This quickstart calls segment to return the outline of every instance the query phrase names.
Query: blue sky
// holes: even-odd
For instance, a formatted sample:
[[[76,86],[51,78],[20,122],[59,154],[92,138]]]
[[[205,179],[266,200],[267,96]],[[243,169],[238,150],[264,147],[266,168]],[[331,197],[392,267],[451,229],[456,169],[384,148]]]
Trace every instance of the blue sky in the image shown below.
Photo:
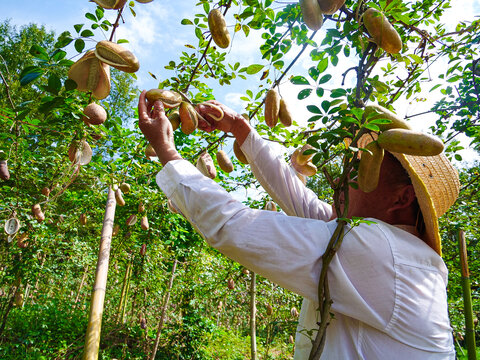
[[[196,0],[155,0],[148,4],[135,3],[136,18],[132,16],[128,11],[124,11],[124,22],[117,31],[117,38],[126,38],[131,42],[125,45],[137,55],[141,65],[138,75],[137,86],[142,89],[156,88],[158,84],[148,73],[154,73],[159,80],[173,75],[164,69],[169,60],[177,60],[180,52],[185,50],[184,44],[188,43],[197,44],[193,32],[193,26],[181,26],[180,21],[184,18],[193,17]],[[84,0],[0,0],[0,20],[10,19],[13,24],[20,26],[33,22],[42,25],[58,34],[67,29],[74,34],[73,24],[88,23],[84,16],[87,11],[94,12],[96,7],[95,3]],[[247,39],[241,31],[235,35],[231,48],[227,49],[227,61],[240,61],[244,66],[254,63],[262,63],[258,49],[260,34],[252,31]],[[258,77],[248,81],[240,80],[234,82],[232,86],[225,87],[213,86],[215,97],[239,112],[243,112],[244,104],[240,97],[248,89],[254,89],[259,85]],[[444,17],[446,24],[453,30],[453,26],[460,20],[470,21],[480,14],[480,0],[452,0],[453,7]],[[296,120],[300,123],[309,116],[305,108],[306,102],[296,100],[298,88],[290,84],[284,84],[281,89],[283,96],[290,100],[290,107],[295,110]],[[403,101],[397,101],[396,106],[399,116],[424,112],[424,107],[433,105],[431,101],[427,104]],[[305,73],[312,63],[306,55],[294,68],[291,74]],[[340,85],[341,72],[353,65],[341,63],[338,74],[329,84],[332,88]],[[116,10],[105,10],[106,16],[113,22]],[[94,40],[103,40],[107,35],[98,34]],[[317,34],[317,40],[321,41],[323,28]],[[234,20],[227,17],[227,23],[233,26]],[[435,70],[432,66],[430,72],[435,78]],[[292,59],[296,52],[292,51],[288,56]],[[428,121],[419,126],[429,125]],[[89,47],[93,47],[95,43],[91,42]],[[433,95],[429,94],[429,101]]]
[[[171,76],[164,68],[168,61],[178,59],[177,54],[185,49],[184,43],[196,43],[193,33],[193,27],[179,25],[182,18],[191,17],[197,0],[155,0],[148,4],[135,3],[135,9],[137,16],[133,17],[128,11],[124,12],[125,23],[121,25],[117,31],[117,38],[126,38],[131,42],[127,46],[133,51],[140,60],[141,68],[137,74],[139,87],[147,89],[157,87],[157,83],[147,72],[152,72],[160,79]],[[47,29],[55,31],[58,35],[61,31],[69,30],[73,32],[73,25],[88,22],[83,16],[87,11],[94,12],[96,4],[86,0],[0,0],[0,20],[11,19],[12,23],[19,26],[32,22],[45,25]],[[253,33],[246,39],[240,31],[233,42],[233,46],[228,51],[227,58],[234,61],[239,61],[244,65],[255,63],[261,63],[258,53],[259,34]],[[460,19],[473,20],[475,14],[480,14],[480,0],[452,0],[453,8],[445,18],[447,22],[453,24]],[[238,80],[232,87],[218,89],[214,94],[219,100],[226,102],[238,111],[242,111],[242,103],[239,98],[247,88],[252,88],[252,83]],[[307,56],[294,69],[297,73],[304,72],[311,64]],[[113,21],[116,10],[106,10],[106,16]],[[294,99],[297,90],[291,87],[282,91],[291,92]],[[318,40],[323,36],[322,29],[317,35]],[[103,40],[100,35],[94,40]],[[342,68],[348,68],[348,64]],[[233,20],[228,23],[234,24]]]

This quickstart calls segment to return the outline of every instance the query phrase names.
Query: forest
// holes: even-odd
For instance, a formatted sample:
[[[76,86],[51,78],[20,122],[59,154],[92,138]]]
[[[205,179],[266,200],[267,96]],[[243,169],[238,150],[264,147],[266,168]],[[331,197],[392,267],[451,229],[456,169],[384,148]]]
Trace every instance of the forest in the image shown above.
[[[161,166],[139,129],[137,105],[140,92],[134,59],[136,50],[127,39],[117,37],[118,29],[137,16],[138,7],[154,7],[160,0],[87,0],[83,23],[74,23],[56,34],[41,24],[15,25],[8,19],[0,18],[0,344],[0,359],[23,359],[293,359],[295,334],[302,298],[260,276],[209,247],[191,225],[171,205],[154,180]],[[461,188],[458,200],[440,220],[443,258],[449,272],[447,291],[450,317],[458,359],[473,359],[472,340],[479,341],[478,317],[480,313],[480,222],[477,216],[480,184],[478,153],[480,146],[480,20],[458,22],[452,29],[446,27],[443,15],[452,5],[450,0],[333,0],[334,8],[317,14],[309,6],[317,6],[320,1],[228,0],[198,0],[192,3],[190,15],[181,20],[182,31],[192,35],[181,52],[169,54],[170,60],[157,65],[168,78],[149,73],[161,89],[181,95],[182,106],[219,98],[222,92],[240,82],[252,84],[239,97],[245,106],[239,110],[262,137],[280,150],[288,162],[295,150],[303,147],[313,170],[301,178],[320,198],[332,202],[338,192],[354,186],[347,175],[358,171],[357,148],[344,141],[360,131],[377,131],[392,119],[367,112],[371,104],[396,114],[407,104],[420,103],[426,110],[401,119],[444,141],[446,154],[459,172]],[[174,133],[176,147],[184,158],[195,164],[207,152],[216,169],[215,181],[251,208],[281,211],[255,179],[231,137],[219,132],[186,131],[182,124]],[[242,47],[241,38],[257,40],[255,63],[232,61],[228,51]],[[273,119],[265,109],[274,91],[292,115]],[[92,115],[85,115],[88,104],[95,103],[106,118],[95,123]],[[366,19],[370,11],[390,27],[380,31]],[[465,240],[469,274],[462,272],[460,241]],[[227,25],[212,27],[210,15],[214,10]],[[233,164],[233,172],[219,162],[219,150]],[[131,57],[116,57],[120,51],[107,43],[131,50]],[[174,125],[178,104],[166,112]],[[395,40],[378,39],[377,32],[387,31]],[[420,124],[424,115],[433,120],[429,125]],[[343,219],[353,226],[365,220]],[[306,70],[297,64],[306,59],[310,65]],[[464,159],[466,148],[472,156]]]

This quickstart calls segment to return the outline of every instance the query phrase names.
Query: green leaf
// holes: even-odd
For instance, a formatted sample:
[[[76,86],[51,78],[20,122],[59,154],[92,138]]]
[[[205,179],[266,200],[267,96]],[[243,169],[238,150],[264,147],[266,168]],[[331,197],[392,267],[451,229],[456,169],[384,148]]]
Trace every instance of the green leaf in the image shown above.
[[[379,127],[372,122],[364,124],[365,128],[369,129],[369,130],[377,132],[380,131]]]
[[[250,31],[250,27],[246,25],[244,25],[243,24],[242,29],[246,37],[248,37]]]
[[[203,4],[203,8],[206,15],[207,14],[210,12],[210,4],[208,2],[204,2]]]
[[[308,105],[306,109],[312,113],[317,114],[322,114],[322,112],[317,106],[313,105]]]
[[[324,89],[320,87],[317,87],[316,92],[317,96],[321,98],[322,97],[324,96]]]
[[[321,84],[323,84],[329,81],[332,77],[333,76],[329,74],[325,74],[327,75],[322,76],[319,81],[318,83]]]
[[[196,37],[200,40],[203,40],[203,35],[201,29],[197,27],[196,29],[195,27],[195,33]]]
[[[36,58],[46,61],[50,60],[48,54],[44,48],[40,46],[35,44],[30,48],[30,54]]]
[[[284,66],[284,62],[283,60],[279,60],[275,62],[274,61],[273,65],[277,70],[281,70]]]
[[[73,40],[73,39],[71,36],[70,32],[66,31],[59,36],[57,41],[54,46],[57,48],[62,48],[70,44]]]
[[[74,27],[77,33],[79,33],[84,25],[85,24],[77,24],[75,25],[74,26]]]
[[[58,49],[56,49],[51,56],[51,59],[57,62],[65,58],[65,57],[67,53],[65,51]]]
[[[290,81],[291,83],[297,85],[309,85],[309,83],[307,79],[305,77],[301,76],[295,76],[290,79]]]
[[[74,45],[75,49],[80,53],[84,50],[85,46],[85,43],[83,39],[76,39]]]
[[[98,20],[102,19],[104,15],[104,10],[100,7],[97,6],[97,8],[95,12],[96,16]]]
[[[419,56],[415,54],[410,54],[409,56],[415,63],[419,64],[423,64],[423,59]]]
[[[62,59],[62,60],[58,62],[58,65],[62,66],[69,67],[74,63],[74,61],[66,59]]]
[[[318,72],[321,73],[325,71],[327,69],[328,65],[328,59],[326,58],[320,61],[317,66]]]
[[[310,122],[314,122],[317,121],[322,118],[322,115],[316,115],[311,117],[306,121]]]
[[[24,86],[40,77],[43,73],[43,70],[40,68],[35,66],[31,66],[26,68],[21,72],[20,77],[20,82],[21,86]]]
[[[90,37],[94,36],[94,34],[91,30],[87,29],[85,30],[83,30],[80,35],[83,37]]]
[[[71,79],[67,79],[64,84],[66,90],[68,91],[73,90],[77,88],[77,85],[75,81]]]
[[[181,24],[184,25],[193,25],[193,22],[189,19],[185,18],[181,20]]]
[[[247,74],[252,75],[257,73],[263,69],[264,67],[264,65],[257,64],[253,64],[249,66],[248,66],[246,70]]]
[[[459,154],[455,154],[454,156],[457,161],[462,161],[462,156]]]
[[[117,42],[119,44],[125,43],[129,43],[130,42],[126,39],[118,39]]]
[[[56,95],[57,95],[61,88],[62,87],[61,82],[58,76],[54,74],[51,74],[48,79],[48,91]]]
[[[335,89],[333,89],[330,95],[333,98],[337,98],[341,97],[346,96],[347,93],[345,89],[339,88]]]
[[[312,89],[308,88],[309,89],[304,89],[299,92],[297,98],[300,100],[302,100],[306,98],[311,95],[312,91]]]
[[[88,19],[92,21],[97,22],[97,19],[95,15],[91,13],[87,13],[86,12],[85,17]]]
[[[321,106],[324,111],[324,112],[328,112],[329,107],[330,109],[331,103],[329,101],[325,100],[321,103]]]
[[[310,67],[308,71],[309,74],[311,78],[315,81],[317,80],[320,73],[317,68],[313,67]]]

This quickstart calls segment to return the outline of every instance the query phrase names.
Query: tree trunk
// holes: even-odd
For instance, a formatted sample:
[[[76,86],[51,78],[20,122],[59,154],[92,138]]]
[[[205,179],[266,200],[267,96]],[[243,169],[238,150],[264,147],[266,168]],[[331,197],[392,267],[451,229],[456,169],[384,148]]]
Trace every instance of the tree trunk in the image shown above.
[[[157,329],[157,333],[153,351],[150,360],[154,360],[158,349],[159,339],[160,341],[160,335],[162,330],[166,315],[166,311],[169,301],[171,289],[172,288],[175,275],[176,268],[178,261],[176,258],[175,260],[172,267],[171,274],[165,299],[164,304],[162,308],[162,312],[159,324]]]
[[[460,257],[461,267],[461,280],[463,292],[464,304],[465,328],[465,339],[467,346],[468,360],[476,360],[476,355],[475,332],[473,318],[473,312],[471,295],[470,276],[468,266],[466,245],[465,238],[465,234],[463,230],[459,230],[458,237]]]
[[[128,280],[129,282],[130,271],[132,263],[130,260],[125,271],[125,276],[124,276],[122,288],[120,300],[117,312],[117,323],[118,323],[122,322],[123,316],[121,315],[125,300],[127,288]]]
[[[121,322],[122,324],[125,323],[125,315],[128,302],[128,296],[130,285],[132,269],[133,257],[130,263],[128,276],[125,293],[124,295],[123,306],[121,314]]]
[[[89,319],[85,340],[83,360],[97,360],[99,351],[102,317],[103,313],[109,262],[112,234],[116,205],[114,192],[110,186],[108,193],[104,218],[101,236],[99,252],[94,283],[91,299]]]
[[[13,307],[15,299],[17,293],[20,289],[20,284],[17,285],[17,280],[16,282],[11,288],[9,292],[9,293],[13,293],[13,294],[7,304],[7,306],[5,312],[3,316],[2,322],[0,326],[0,337],[2,336],[4,329],[5,328],[9,312],[10,312]]]
[[[256,333],[256,273],[252,272],[251,273],[250,296],[250,324],[251,346],[251,360],[257,360]]]
[[[85,268],[84,273],[82,277],[81,282],[79,286],[79,288],[77,292],[77,295],[75,299],[75,303],[74,308],[76,308],[81,292],[82,289],[87,275],[88,273],[88,265],[86,265]]]

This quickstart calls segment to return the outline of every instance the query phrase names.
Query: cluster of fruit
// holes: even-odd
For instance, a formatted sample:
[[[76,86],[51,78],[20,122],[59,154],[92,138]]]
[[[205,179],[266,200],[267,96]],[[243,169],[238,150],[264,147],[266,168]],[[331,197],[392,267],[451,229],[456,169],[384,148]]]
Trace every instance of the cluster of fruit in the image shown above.
[[[120,206],[125,206],[126,203],[123,197],[123,194],[128,194],[130,191],[130,185],[126,183],[122,183],[116,188],[115,193],[115,197],[116,203]],[[143,214],[140,222],[142,230],[149,230],[149,225],[148,218],[146,214]],[[126,223],[127,226],[133,226],[137,222],[138,218],[136,214],[132,214],[127,218]],[[145,206],[141,201],[138,206],[138,213],[145,213]],[[113,236],[119,233],[119,227],[117,223],[113,229]]]
[[[138,71],[139,67],[139,62],[134,54],[120,45],[110,41],[104,40],[97,43],[95,49],[87,52],[76,62],[70,68],[68,74],[69,78],[75,81],[77,85],[77,90],[82,91],[90,91],[95,98],[99,99],[103,99],[109,95],[111,87],[110,76],[110,66],[122,71],[130,73]],[[71,161],[76,164],[85,165],[89,163],[92,155],[92,151],[88,143],[84,139],[79,141],[74,141],[69,148],[68,154]],[[93,102],[84,107],[82,119],[87,126],[103,124],[107,118],[107,113],[102,106]]]
[[[289,127],[293,123],[292,117],[286,102],[279,94],[275,88],[273,88],[269,90],[268,89],[265,99],[264,116],[266,124],[271,128],[275,127],[279,120],[284,126]]]
[[[413,131],[408,123],[398,117],[387,109],[377,105],[370,105],[365,108],[363,121],[367,123],[377,119],[386,119],[391,121],[385,124],[380,124],[376,123],[379,129],[379,133],[364,135],[369,137],[368,141],[377,138],[365,145],[365,151],[362,151],[358,171],[357,182],[360,189],[365,192],[370,192],[376,189],[378,185],[380,170],[384,155],[384,151],[395,153],[401,153],[406,155],[425,156],[434,156],[440,154],[443,150],[444,146],[439,138],[419,132]]]
[[[174,131],[179,128],[186,134],[191,134],[197,128],[199,115],[194,106],[189,101],[184,101],[181,95],[174,91],[159,89],[152,89],[146,92],[146,97],[149,102],[160,100],[166,109],[172,109],[168,116]],[[216,177],[216,169],[212,158],[208,152],[203,151],[197,160],[196,167],[206,176],[213,179]],[[223,150],[219,150],[216,154],[217,163],[222,170],[228,173],[233,171],[234,167],[229,157]],[[205,103],[203,105],[211,106],[218,112],[218,116],[212,115],[210,116],[219,122],[223,117],[223,110],[219,107],[213,104]],[[149,143],[145,151],[146,157],[158,157],[153,148]],[[178,110],[174,109],[178,107]]]
[[[362,22],[371,37],[371,40],[388,53],[394,54],[399,53],[402,47],[402,42],[398,33],[382,12],[373,8],[368,8],[362,15]],[[300,0],[299,2],[303,18],[306,25],[312,30],[319,30],[323,24],[323,15],[330,15],[334,13],[344,5],[345,0]]]
[[[70,68],[68,74],[69,78],[75,81],[77,85],[77,90],[82,91],[91,91],[93,96],[98,99],[104,99],[109,95],[111,87],[110,80],[110,66],[122,71],[130,73],[138,71],[139,67],[139,62],[135,55],[121,45],[104,39],[96,44],[95,50],[89,50],[78,60]]]

